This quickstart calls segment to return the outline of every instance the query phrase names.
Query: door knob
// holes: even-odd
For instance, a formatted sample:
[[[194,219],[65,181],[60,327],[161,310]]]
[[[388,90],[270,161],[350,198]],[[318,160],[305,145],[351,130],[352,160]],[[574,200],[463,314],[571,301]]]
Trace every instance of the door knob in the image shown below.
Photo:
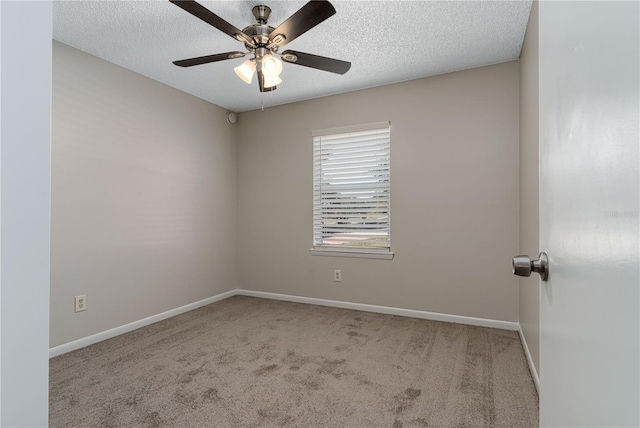
[[[525,255],[521,255],[517,256],[512,259],[513,269],[513,273],[518,276],[530,277],[532,271],[537,272],[540,276],[542,281],[547,281],[549,274],[548,255],[544,251],[539,254],[538,260],[531,260],[529,256]]]

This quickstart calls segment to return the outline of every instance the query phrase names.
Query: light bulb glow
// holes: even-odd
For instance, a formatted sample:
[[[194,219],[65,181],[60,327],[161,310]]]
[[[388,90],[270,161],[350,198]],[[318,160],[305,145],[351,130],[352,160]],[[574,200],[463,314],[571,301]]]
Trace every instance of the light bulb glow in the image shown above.
[[[256,63],[251,60],[246,60],[243,64],[239,66],[234,68],[235,73],[245,82],[250,85],[253,75],[256,69]]]
[[[265,75],[263,75],[264,83],[263,81],[263,86],[266,88],[270,88],[279,84],[283,82],[282,81],[278,76],[273,77],[269,77]]]
[[[270,54],[268,54],[262,57],[262,70],[263,74],[267,77],[278,77],[282,70],[282,62],[276,57]]]

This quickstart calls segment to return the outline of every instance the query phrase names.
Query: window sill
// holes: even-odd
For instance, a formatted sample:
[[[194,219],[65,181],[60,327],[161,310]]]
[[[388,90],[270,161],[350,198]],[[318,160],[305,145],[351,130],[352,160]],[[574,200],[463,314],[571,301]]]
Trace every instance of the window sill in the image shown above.
[[[325,249],[321,249],[313,248],[309,250],[309,251],[312,256],[347,257],[356,258],[381,259],[390,260],[395,256],[393,252],[386,253],[378,252],[352,251],[347,250]]]

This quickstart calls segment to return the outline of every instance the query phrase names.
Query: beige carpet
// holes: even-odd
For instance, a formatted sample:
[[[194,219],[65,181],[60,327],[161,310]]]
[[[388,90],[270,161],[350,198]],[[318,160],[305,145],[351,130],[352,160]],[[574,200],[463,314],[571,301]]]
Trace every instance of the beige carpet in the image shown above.
[[[517,333],[499,330],[317,306],[237,296],[53,359],[50,364],[50,427],[450,427],[538,427],[538,400]]]

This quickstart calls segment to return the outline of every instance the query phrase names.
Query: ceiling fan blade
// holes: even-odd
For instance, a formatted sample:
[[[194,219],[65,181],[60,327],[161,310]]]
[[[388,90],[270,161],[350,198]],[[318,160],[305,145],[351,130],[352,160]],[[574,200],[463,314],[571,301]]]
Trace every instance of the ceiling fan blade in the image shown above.
[[[281,59],[288,63],[300,65],[338,74],[344,74],[352,67],[350,62],[324,57],[302,52],[287,50],[282,53]]]
[[[253,45],[254,43],[250,37],[234,26],[195,1],[191,0],[168,0],[172,3],[198,18],[237,40]]]
[[[257,71],[257,78],[260,90],[260,92],[269,92],[273,91],[277,89],[277,86],[273,86],[266,89],[263,85],[264,79],[263,74],[261,71]]]
[[[172,62],[176,65],[182,67],[187,67],[231,59],[240,58],[245,56],[245,53],[237,51],[229,52],[186,59]]]
[[[322,22],[336,13],[335,9],[329,1],[323,0],[311,0],[305,5],[274,30],[270,34],[270,43],[279,46],[283,46],[292,41],[296,38]]]

